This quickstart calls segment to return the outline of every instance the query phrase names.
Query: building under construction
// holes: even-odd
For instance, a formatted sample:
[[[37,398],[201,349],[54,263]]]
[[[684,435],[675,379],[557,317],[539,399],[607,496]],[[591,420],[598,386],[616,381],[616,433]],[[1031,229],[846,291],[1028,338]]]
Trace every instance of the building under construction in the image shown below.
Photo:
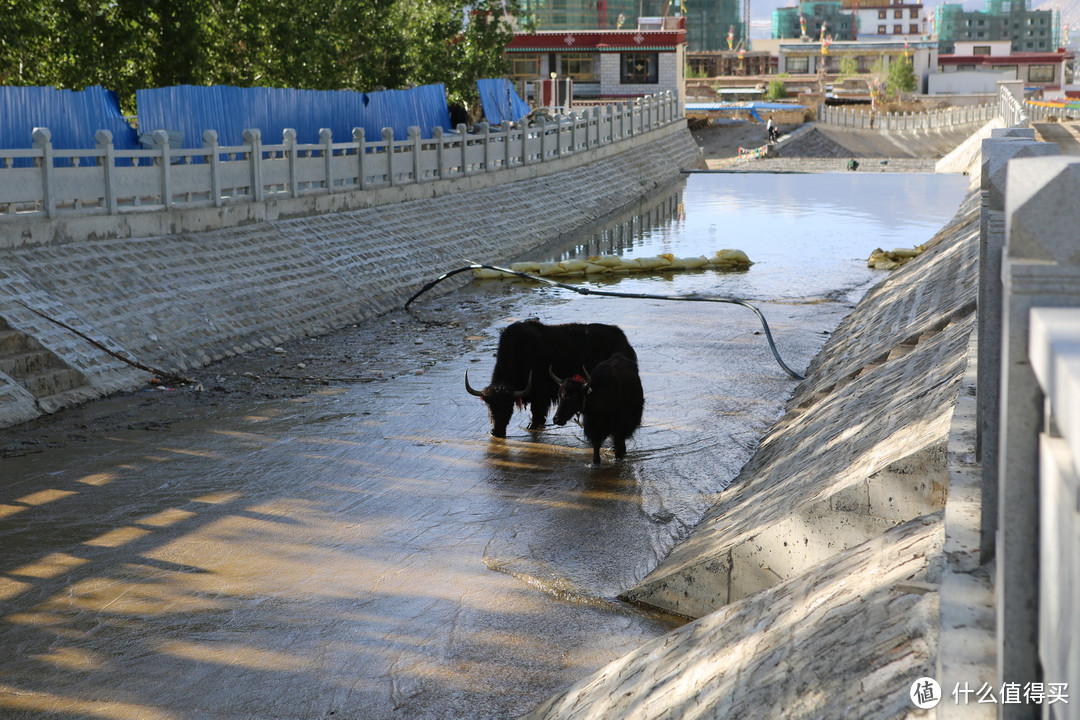
[[[689,51],[713,51],[746,48],[747,42],[749,0],[653,0],[521,0],[522,14],[531,17],[537,30],[603,30],[632,29],[637,27],[639,18],[680,14],[684,16]]]

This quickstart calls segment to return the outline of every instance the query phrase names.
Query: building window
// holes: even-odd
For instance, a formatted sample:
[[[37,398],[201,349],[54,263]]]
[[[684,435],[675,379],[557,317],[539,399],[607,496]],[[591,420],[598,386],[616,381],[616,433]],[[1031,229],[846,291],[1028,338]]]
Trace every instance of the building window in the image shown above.
[[[658,74],[658,53],[626,53],[621,55],[621,63],[620,84],[655,84],[659,83]]]
[[[540,56],[515,56],[511,58],[510,76],[515,79],[533,79],[540,76]]]
[[[1035,82],[1052,82],[1055,78],[1055,65],[1030,65],[1028,69],[1028,81]]]
[[[887,33],[887,29],[885,25],[878,25],[877,34],[880,35],[886,35]]]
[[[902,25],[894,25],[894,29],[893,30],[894,34],[899,35],[903,34]]]
[[[918,17],[918,9],[914,8],[912,8],[909,12],[909,17],[914,19]]]
[[[898,19],[903,17],[903,10],[901,9],[896,9],[898,10],[894,10],[894,18]]]
[[[990,46],[983,46],[977,45],[973,47],[973,55],[991,55],[991,50]]]
[[[1013,65],[996,65],[992,67],[992,71],[1005,75],[1007,74],[1010,79],[1017,79],[1017,66]]]
[[[881,19],[886,19],[887,17],[887,11],[885,10],[879,10],[878,13],[878,18]]]
[[[594,82],[599,80],[595,71],[596,65],[595,56],[586,54],[562,53],[560,57],[560,75],[571,78],[576,82]]]
[[[918,24],[911,24],[909,27],[909,33],[912,34],[918,34],[919,32],[919,28]]]
[[[809,72],[809,57],[787,57],[786,67],[788,72],[794,74],[800,73],[804,74]]]

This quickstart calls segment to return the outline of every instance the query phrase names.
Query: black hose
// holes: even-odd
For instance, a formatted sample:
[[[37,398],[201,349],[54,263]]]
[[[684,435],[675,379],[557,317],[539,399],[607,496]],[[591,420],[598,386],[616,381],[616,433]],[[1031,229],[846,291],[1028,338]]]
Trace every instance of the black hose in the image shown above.
[[[783,361],[778,352],[766,319],[758,308],[745,301],[736,299],[693,296],[676,296],[635,293],[627,293],[598,290],[561,283],[544,277],[497,266],[477,263],[470,264],[443,274],[422,288],[407,300],[404,307],[407,310],[412,302],[439,283],[459,273],[470,270],[487,269],[517,276],[574,292],[583,295],[593,295],[609,297],[695,302],[713,302],[739,305],[750,309],[758,316],[774,357],[783,370],[793,379],[804,380],[803,376],[793,370]]]

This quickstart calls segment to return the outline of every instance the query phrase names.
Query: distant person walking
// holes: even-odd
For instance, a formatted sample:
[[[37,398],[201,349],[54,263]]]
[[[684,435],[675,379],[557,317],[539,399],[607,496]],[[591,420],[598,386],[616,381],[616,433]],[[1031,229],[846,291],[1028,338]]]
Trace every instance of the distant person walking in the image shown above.
[[[767,139],[769,143],[774,143],[778,140],[779,132],[772,119],[770,116],[767,122]]]

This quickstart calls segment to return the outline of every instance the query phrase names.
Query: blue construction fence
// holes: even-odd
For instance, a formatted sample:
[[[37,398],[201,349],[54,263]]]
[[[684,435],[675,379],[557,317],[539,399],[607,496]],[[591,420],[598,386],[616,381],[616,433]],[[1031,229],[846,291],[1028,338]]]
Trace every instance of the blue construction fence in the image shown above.
[[[296,129],[298,143],[318,143],[321,128],[329,128],[335,142],[351,142],[353,127],[364,127],[368,141],[381,140],[383,127],[393,128],[395,138],[404,139],[410,126],[419,126],[424,137],[430,137],[434,127],[452,130],[444,84],[432,84],[409,89],[372,92],[299,90],[272,88],[241,88],[226,86],[180,86],[136,91],[137,129],[122,114],[116,93],[98,86],[79,91],[59,90],[49,87],[0,87],[0,149],[24,149],[32,147],[33,127],[49,127],[53,146],[59,149],[84,149],[96,146],[95,135],[99,129],[111,130],[115,147],[122,149],[145,148],[154,130],[168,130],[172,141],[186,148],[202,147],[204,129],[216,129],[220,145],[242,145],[244,129],[260,128],[264,144],[279,144],[284,128]],[[494,125],[509,117],[516,121],[528,113],[530,109],[505,79],[477,81],[487,121]]]

